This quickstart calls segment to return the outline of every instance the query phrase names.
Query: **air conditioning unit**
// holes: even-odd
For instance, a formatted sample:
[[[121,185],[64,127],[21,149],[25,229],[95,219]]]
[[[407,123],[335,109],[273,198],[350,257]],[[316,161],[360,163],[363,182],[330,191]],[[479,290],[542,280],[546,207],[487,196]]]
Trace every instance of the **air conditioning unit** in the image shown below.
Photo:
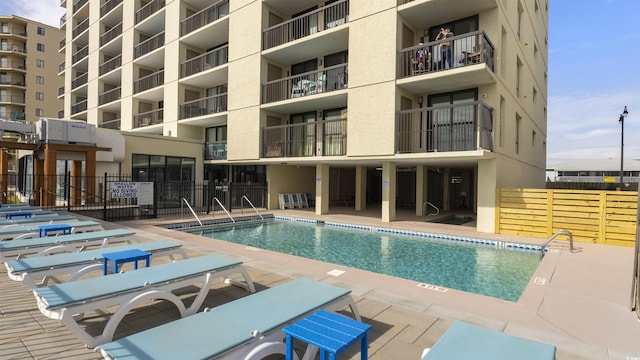
[[[96,145],[96,129],[94,125],[81,121],[64,119],[42,118],[36,122],[36,133],[38,142],[66,144]]]

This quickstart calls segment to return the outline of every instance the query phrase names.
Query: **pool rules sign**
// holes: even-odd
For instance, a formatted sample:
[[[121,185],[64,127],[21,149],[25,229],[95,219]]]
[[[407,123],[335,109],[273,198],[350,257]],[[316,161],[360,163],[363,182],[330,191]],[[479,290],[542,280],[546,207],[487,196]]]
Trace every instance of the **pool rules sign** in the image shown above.
[[[111,189],[111,197],[115,199],[137,199],[137,205],[153,205],[153,182],[113,182]]]

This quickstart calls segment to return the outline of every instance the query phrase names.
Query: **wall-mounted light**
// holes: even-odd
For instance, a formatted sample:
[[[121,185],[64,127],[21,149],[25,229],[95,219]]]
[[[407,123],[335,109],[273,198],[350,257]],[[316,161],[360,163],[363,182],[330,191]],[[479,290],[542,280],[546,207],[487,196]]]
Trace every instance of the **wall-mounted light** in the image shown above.
[[[420,103],[420,107],[423,103],[423,96],[419,96],[417,99],[419,105]]]

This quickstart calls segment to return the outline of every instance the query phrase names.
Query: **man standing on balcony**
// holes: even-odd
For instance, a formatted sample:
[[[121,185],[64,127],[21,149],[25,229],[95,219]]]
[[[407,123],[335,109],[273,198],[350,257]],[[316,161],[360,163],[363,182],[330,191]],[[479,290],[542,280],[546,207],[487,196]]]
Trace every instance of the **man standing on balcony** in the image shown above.
[[[445,63],[448,64],[448,68],[452,68],[452,56],[451,41],[445,41],[440,44],[441,58],[440,65],[440,69],[445,69]],[[447,27],[442,28],[436,37],[436,41],[442,40],[453,37],[454,33]]]

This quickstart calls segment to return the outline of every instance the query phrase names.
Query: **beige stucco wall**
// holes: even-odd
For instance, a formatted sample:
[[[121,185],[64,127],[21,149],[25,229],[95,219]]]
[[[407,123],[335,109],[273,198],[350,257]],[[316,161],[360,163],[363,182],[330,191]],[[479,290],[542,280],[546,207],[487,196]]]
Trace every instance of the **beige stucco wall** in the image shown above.
[[[278,194],[283,193],[311,193],[312,197],[315,192],[315,181],[316,171],[315,167],[300,166],[270,165],[267,168],[267,183],[269,184],[268,195],[268,205],[269,209],[274,209],[278,208]]]

